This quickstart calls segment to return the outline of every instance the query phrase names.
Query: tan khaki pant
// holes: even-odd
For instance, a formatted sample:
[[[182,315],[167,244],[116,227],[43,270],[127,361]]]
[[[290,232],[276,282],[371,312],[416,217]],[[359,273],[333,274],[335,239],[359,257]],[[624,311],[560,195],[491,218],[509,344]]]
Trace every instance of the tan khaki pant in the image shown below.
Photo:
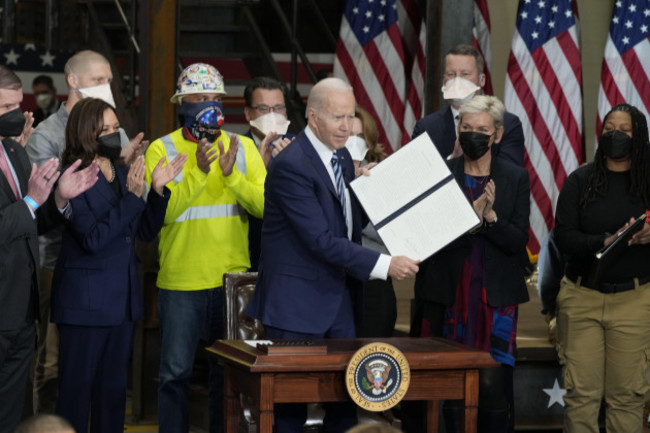
[[[570,433],[598,433],[598,414],[602,398],[606,400],[606,425],[608,433],[642,433],[644,393],[649,390],[650,326],[650,283],[638,286],[633,290],[612,294],[604,294],[581,286],[563,277],[557,300],[558,308],[557,323],[558,351],[560,362],[563,366],[565,387],[568,392],[565,396],[564,431]]]

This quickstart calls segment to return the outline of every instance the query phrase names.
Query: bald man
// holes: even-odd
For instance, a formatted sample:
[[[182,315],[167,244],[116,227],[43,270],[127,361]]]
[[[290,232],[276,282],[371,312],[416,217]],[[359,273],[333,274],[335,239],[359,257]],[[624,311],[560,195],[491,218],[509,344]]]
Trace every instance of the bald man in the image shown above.
[[[16,429],[13,433],[75,433],[74,428],[64,418],[54,415],[46,414],[44,415],[38,415],[24,420]]]
[[[39,165],[52,158],[60,159],[65,148],[65,130],[70,112],[76,103],[86,97],[95,97],[115,106],[110,84],[113,78],[109,62],[102,54],[89,50],[81,51],[70,58],[66,64],[64,70],[69,91],[67,101],[61,105],[57,112],[46,119],[38,125],[27,142],[26,148],[30,161]],[[61,246],[62,226],[38,238],[41,255],[40,271],[41,281],[39,289],[40,295],[40,310],[41,314],[38,331],[36,368],[34,376],[34,413],[54,413],[57,393],[58,361],[58,338],[56,326],[50,323],[50,291],[52,275]],[[138,134],[130,143],[123,129],[120,130],[124,150],[147,144],[142,140],[143,134]]]

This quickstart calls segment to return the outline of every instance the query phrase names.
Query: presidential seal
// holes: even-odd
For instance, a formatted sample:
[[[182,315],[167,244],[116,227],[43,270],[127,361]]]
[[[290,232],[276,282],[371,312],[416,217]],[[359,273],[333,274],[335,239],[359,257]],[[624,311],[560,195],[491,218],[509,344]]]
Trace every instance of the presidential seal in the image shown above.
[[[346,369],[346,385],[349,395],[356,404],[366,410],[378,412],[390,409],[402,400],[408,389],[410,381],[410,371],[408,363],[401,351],[388,343],[370,343],[358,350],[352,357]]]

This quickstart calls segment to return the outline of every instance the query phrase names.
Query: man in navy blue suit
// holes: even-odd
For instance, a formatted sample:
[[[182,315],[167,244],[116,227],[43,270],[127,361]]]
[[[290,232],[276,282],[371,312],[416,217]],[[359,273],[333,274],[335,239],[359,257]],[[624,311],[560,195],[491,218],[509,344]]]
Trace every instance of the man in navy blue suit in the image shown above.
[[[462,151],[457,143],[458,111],[463,102],[472,98],[476,92],[481,92],[485,82],[485,76],[483,72],[483,57],[477,49],[470,45],[461,44],[454,47],[447,53],[445,60],[445,68],[443,80],[443,96],[450,105],[424,117],[416,123],[412,136],[414,138],[425,132],[427,132],[443,158],[448,159],[462,155]],[[504,133],[501,141],[498,146],[493,146],[493,153],[497,157],[523,167],[524,162],[524,135],[520,120],[516,115],[505,112],[504,117]],[[467,88],[466,93],[459,97],[454,95],[451,87],[455,87],[458,81],[458,89]],[[449,99],[448,93],[454,97]]]
[[[275,159],[269,168],[265,185],[265,205],[260,266],[257,286],[247,314],[262,321],[268,339],[355,338],[355,309],[361,296],[362,282],[372,278],[388,278],[401,279],[415,275],[419,263],[404,256],[394,257],[379,254],[360,245],[363,220],[360,204],[346,186],[355,176],[353,162],[345,146],[355,114],[355,99],[350,86],[335,77],[318,82],[310,92],[307,106],[308,126]],[[275,425],[278,432],[301,432],[306,416],[306,407],[302,405],[276,405]],[[328,404],[325,417],[326,431],[343,432],[356,423],[355,407],[352,403]],[[342,176],[345,182],[336,182]]]

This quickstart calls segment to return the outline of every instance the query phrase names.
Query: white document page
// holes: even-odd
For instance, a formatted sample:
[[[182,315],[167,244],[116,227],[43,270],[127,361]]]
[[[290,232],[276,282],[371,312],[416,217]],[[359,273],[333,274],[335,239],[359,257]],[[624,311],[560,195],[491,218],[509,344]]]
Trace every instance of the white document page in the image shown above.
[[[477,225],[480,221],[473,208],[454,179],[452,178],[393,219],[376,229],[392,256],[403,255],[418,260],[423,260],[435,253]],[[427,134],[422,134],[372,169],[370,176],[360,176],[350,184],[373,224],[376,226],[451,175],[450,171]]]
[[[403,255],[416,260],[424,260],[438,251],[477,225],[480,221],[455,180],[452,180],[383,227],[379,229],[378,233],[393,256]]]
[[[376,224],[404,206],[449,175],[450,171],[435,147],[428,134],[422,134],[415,139],[395,152],[371,170],[371,176],[360,176],[354,180],[350,184],[372,223]]]

